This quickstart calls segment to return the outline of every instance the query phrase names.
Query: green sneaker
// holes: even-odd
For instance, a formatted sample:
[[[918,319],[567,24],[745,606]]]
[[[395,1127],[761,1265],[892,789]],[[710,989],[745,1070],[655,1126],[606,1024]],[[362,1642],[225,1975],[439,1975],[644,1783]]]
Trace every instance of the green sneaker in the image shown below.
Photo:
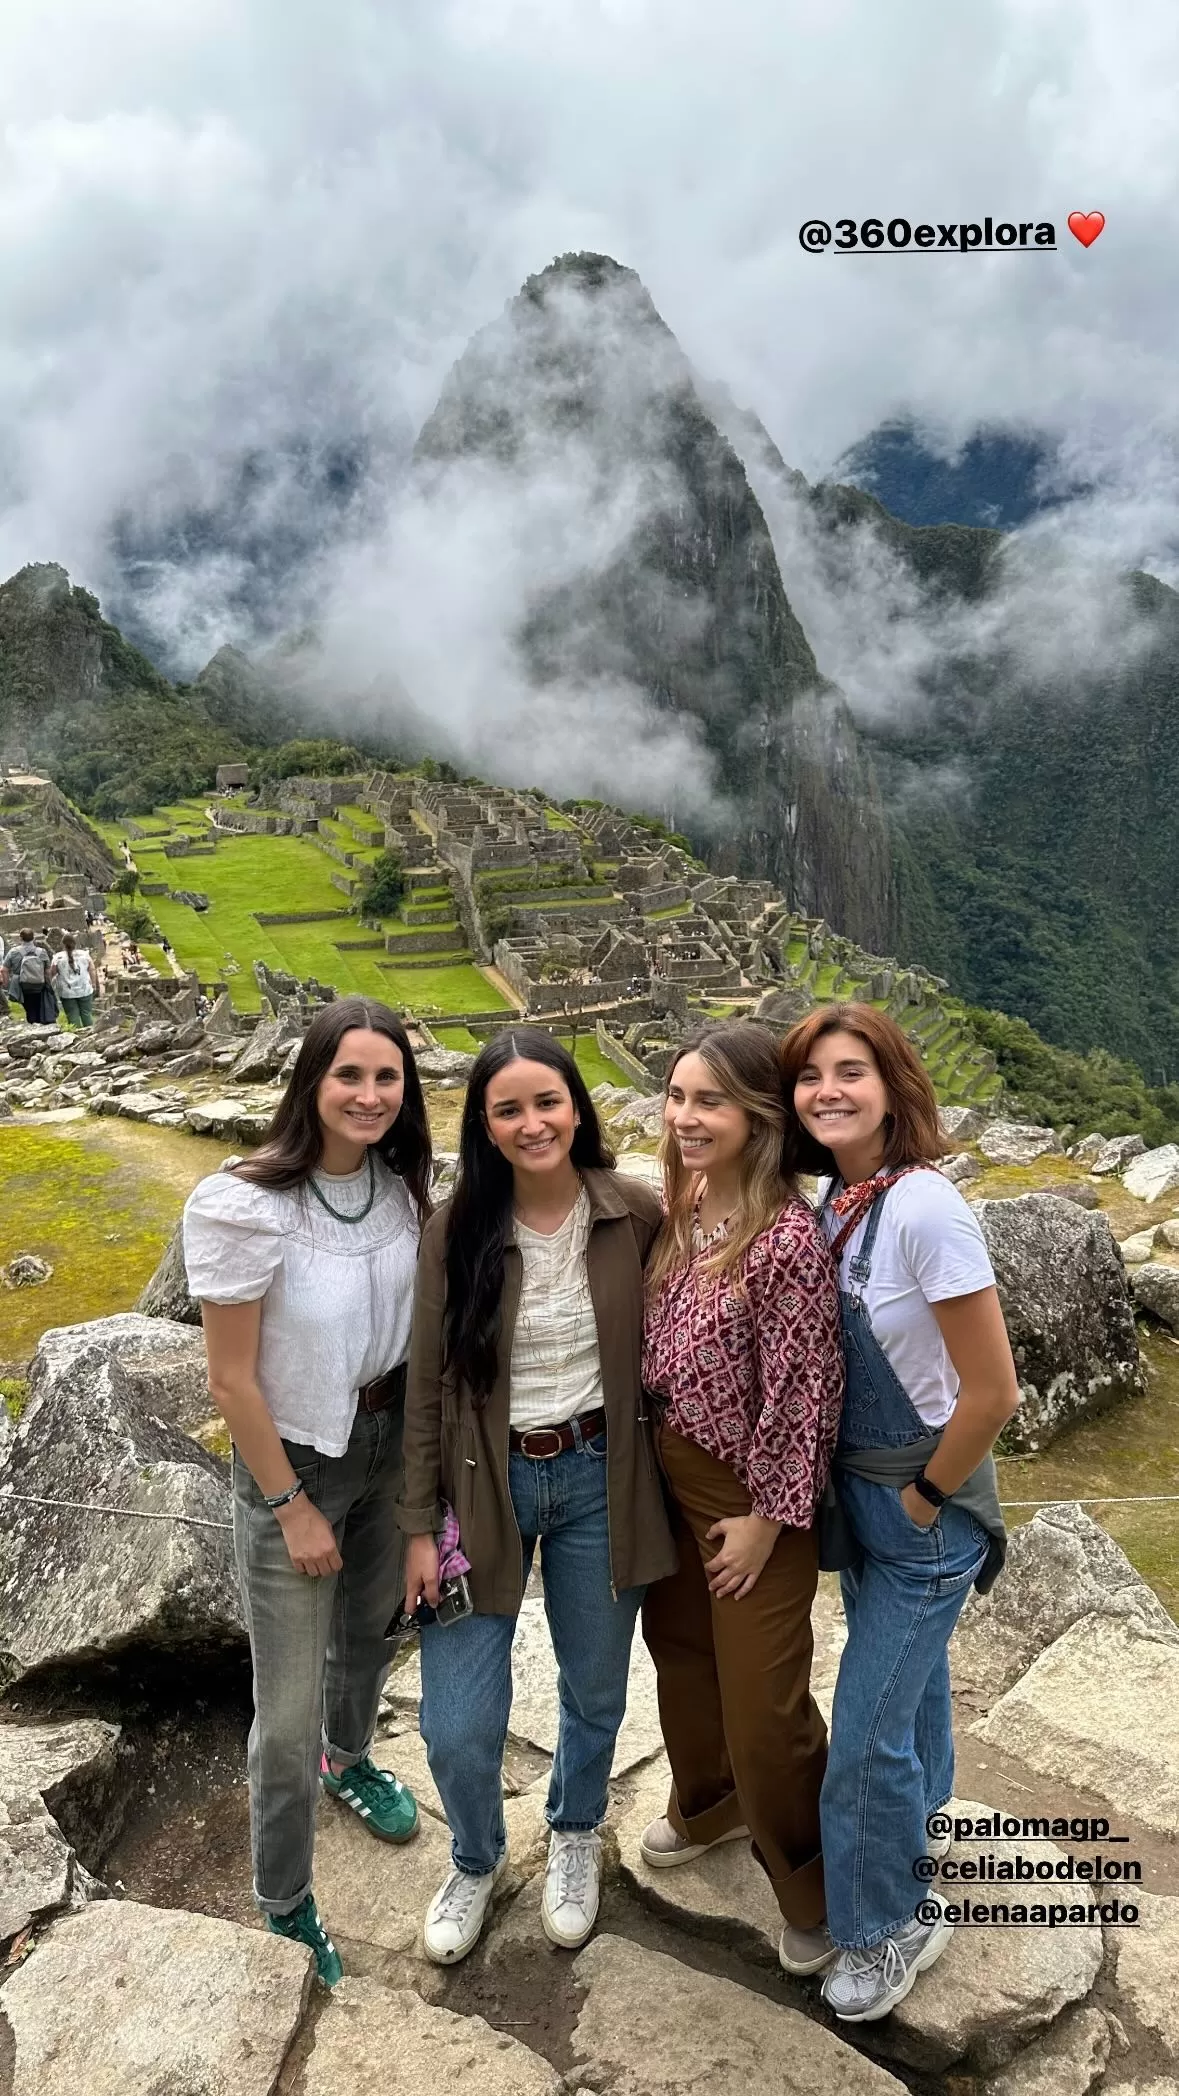
[[[418,1830],[419,1822],[418,1808],[412,1793],[389,1772],[377,1767],[367,1755],[337,1775],[332,1772],[325,1755],[321,1760],[321,1782],[328,1793],[350,1806],[378,1838],[395,1843],[407,1842]]]
[[[332,1988],[343,1978],[343,1967],[337,1951],[321,1922],[313,1895],[309,1892],[297,1908],[287,1914],[267,1916],[266,1924],[268,1931],[304,1945],[311,1949],[315,1957],[318,1976],[325,1986]]]

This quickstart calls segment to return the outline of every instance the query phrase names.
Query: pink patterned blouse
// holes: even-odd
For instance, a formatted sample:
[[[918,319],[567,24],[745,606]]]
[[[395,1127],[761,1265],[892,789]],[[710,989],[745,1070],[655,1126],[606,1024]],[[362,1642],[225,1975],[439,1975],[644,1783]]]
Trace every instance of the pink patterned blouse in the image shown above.
[[[646,1307],[642,1381],[662,1405],[665,1425],[729,1466],[750,1491],[754,1512],[796,1528],[809,1528],[829,1473],[843,1397],[844,1373],[837,1278],[826,1240],[809,1207],[791,1203],[750,1245],[742,1263],[745,1297],[709,1277],[697,1281],[697,1267],[715,1239],[699,1240],[688,1268],[669,1277]]]

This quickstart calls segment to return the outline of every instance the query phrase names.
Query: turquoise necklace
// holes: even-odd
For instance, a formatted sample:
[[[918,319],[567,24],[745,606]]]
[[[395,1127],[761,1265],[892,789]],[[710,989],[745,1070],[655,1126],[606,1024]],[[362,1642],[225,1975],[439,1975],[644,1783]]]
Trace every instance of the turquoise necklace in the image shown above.
[[[354,1214],[342,1213],[331,1204],[321,1190],[313,1175],[309,1176],[308,1183],[312,1192],[329,1215],[343,1224],[354,1225],[365,1219],[373,1207],[376,1188],[376,1176],[371,1145],[366,1152],[369,1183],[368,1197],[363,1207]]]

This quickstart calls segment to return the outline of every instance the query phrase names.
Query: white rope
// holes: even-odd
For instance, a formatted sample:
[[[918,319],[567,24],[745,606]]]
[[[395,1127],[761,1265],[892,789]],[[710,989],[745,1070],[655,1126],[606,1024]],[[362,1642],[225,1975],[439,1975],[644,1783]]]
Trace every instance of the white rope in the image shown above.
[[[1125,1496],[1107,1495],[1085,1498],[1078,1498],[1072,1495],[1063,1498],[1059,1495],[1053,1499],[1000,1502],[1001,1506],[1008,1508],[1036,1508],[1074,1503],[1082,1505],[1122,1505],[1152,1503],[1179,1503],[1179,1494],[1165,1495],[1135,1495]]]
[[[230,1531],[233,1524],[184,1514],[120,1508],[98,1503],[88,1503],[59,1498],[51,1498],[17,1492],[9,1487],[0,1487],[0,1497],[37,1505],[149,1521],[176,1521],[213,1530]]]

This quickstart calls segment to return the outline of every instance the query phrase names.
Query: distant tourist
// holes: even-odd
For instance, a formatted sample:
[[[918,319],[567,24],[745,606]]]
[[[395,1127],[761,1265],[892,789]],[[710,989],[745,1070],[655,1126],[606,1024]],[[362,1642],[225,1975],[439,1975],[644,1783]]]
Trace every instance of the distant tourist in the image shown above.
[[[22,928],[18,942],[4,957],[5,984],[13,1001],[19,1000],[23,1006],[27,1022],[33,1024],[51,1024],[56,1016],[56,1003],[49,979],[52,957],[46,940],[35,936],[32,928]]]
[[[89,950],[77,948],[73,933],[66,932],[63,936],[62,948],[51,960],[50,981],[59,999],[70,1027],[88,1028],[93,1022],[93,1005],[98,986],[93,962]]]
[[[814,1520],[831,1468],[844,1382],[836,1275],[821,1229],[782,1162],[786,1112],[774,1037],[762,1026],[737,1021],[685,1041],[667,1076],[663,1157],[667,1221],[649,1268],[642,1377],[658,1413],[657,1448],[672,1497],[679,1562],[675,1576],[649,1589],[642,1627],[657,1670],[660,1713],[673,1778],[668,1810],[644,1829],[639,1848],[648,1866],[661,1870],[693,1860],[720,1842],[749,1838],[781,1910],[780,1963],[795,1975],[816,1971],[828,1960],[819,1804],[826,1760],[826,1728],[810,1692],[811,1613],[819,1572]]]
[[[822,1007],[792,1028],[782,1046],[783,1077],[792,1102],[787,1150],[797,1168],[822,1174],[820,1216],[840,1268],[847,1385],[835,1461],[836,1492],[849,1535],[841,1581],[848,1634],[835,1691],[830,1750],[821,1806],[831,1960],[822,1995],[839,2020],[864,2023],[886,2015],[942,1953],[952,1932],[937,1895],[914,1872],[950,1844],[926,1823],[947,1806],[955,1782],[947,1644],[972,1584],[985,1592],[999,1575],[1006,1547],[991,1448],[1020,1401],[1017,1378],[983,1234],[963,1195],[932,1167],[942,1150],[935,1093],[914,1047],[892,1019],[868,1005]],[[915,1915],[918,1893],[931,1916]]]
[[[471,1072],[460,1132],[456,1190],[423,1232],[406,1411],[404,1526],[409,1533],[406,1610],[440,1604],[438,1527],[444,1501],[456,1512],[474,1612],[448,1623],[443,1615],[421,1629],[421,1730],[452,1834],[452,1869],[427,1908],[424,1953],[437,1964],[453,1964],[473,1950],[507,1859],[502,1768],[511,1691],[511,1652],[525,1585],[539,1543],[546,1609],[561,1680],[558,1738],[545,1811],[551,1832],[541,1911],[543,1932],[555,1945],[574,1950],[589,1936],[598,1910],[600,1835],[616,1739],[625,1709],[631,1648],[643,1587],[675,1563],[640,1385],[642,1270],[658,1229],[661,1207],[651,1187],[616,1172],[591,1100],[572,1056],[545,1031],[515,1026],[482,1048]]]
[[[323,1008],[310,1025],[264,1144],[253,1156],[201,1181],[185,1205],[183,1235],[189,1288],[202,1304],[210,1391],[232,1434],[235,1550],[253,1658],[255,1715],[248,1756],[255,1897],[271,1931],[308,1945],[328,1986],[341,1978],[340,1960],[318,1914],[311,1888],[317,1784],[356,1812],[363,1826],[383,1841],[404,1842],[418,1830],[418,1809],[409,1790],[371,1758],[379,1698],[391,1650],[385,1635],[402,1599],[404,1548],[395,1513],[401,1494],[404,1397],[414,1275],[431,1174],[430,1138],[422,1091],[405,1028],[385,1006],[353,995]]]

